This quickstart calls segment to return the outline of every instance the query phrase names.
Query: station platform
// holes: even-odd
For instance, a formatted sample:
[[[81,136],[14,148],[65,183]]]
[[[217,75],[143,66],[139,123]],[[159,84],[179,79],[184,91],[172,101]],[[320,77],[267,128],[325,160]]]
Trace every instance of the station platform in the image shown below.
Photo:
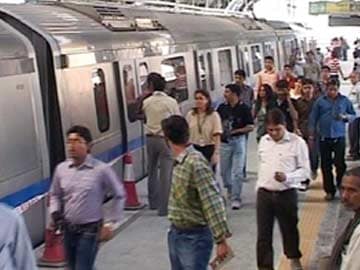
[[[158,217],[156,212],[146,208],[142,210],[126,212],[126,219],[120,227],[119,231],[115,238],[100,247],[96,263],[96,270],[117,270],[121,269],[130,270],[170,270],[167,245],[167,232],[170,225],[166,217]],[[299,192],[299,226],[302,256],[301,260],[305,270],[323,270],[322,266],[325,257],[329,256],[336,237],[346,224],[352,213],[344,209],[337,193],[335,201],[327,202],[323,199],[325,194],[322,188],[322,178],[319,169],[319,177],[311,183],[310,189],[306,192]],[[229,242],[236,256],[222,269],[227,270],[256,270],[256,217],[255,202],[256,198],[255,187],[257,172],[257,146],[254,134],[249,137],[248,154],[248,178],[243,187],[243,207],[239,210],[227,209],[230,227],[233,235]],[[279,228],[275,226],[273,243],[276,265],[275,270],[290,270],[288,261],[283,254]],[[142,202],[147,202],[147,180],[145,179],[137,183],[137,191]],[[350,87],[349,82],[342,82],[341,93],[348,94]],[[347,167],[359,166],[360,162],[349,162]],[[52,268],[39,268],[49,270]],[[37,253],[42,252],[38,249]]]

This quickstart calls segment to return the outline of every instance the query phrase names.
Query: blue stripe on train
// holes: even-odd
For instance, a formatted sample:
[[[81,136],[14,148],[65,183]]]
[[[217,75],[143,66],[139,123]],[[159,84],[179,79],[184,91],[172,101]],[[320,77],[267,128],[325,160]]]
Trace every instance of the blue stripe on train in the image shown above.
[[[4,197],[0,198],[0,202],[8,205],[14,207],[16,207],[35,197],[44,193],[48,191],[51,183],[50,178],[46,178],[36,182],[14,193],[7,195]],[[120,144],[107,151],[95,156],[99,159],[105,162],[109,162],[125,153],[125,148]],[[129,146],[128,144],[129,151],[133,151],[143,146],[144,145],[144,141],[143,137],[139,137],[129,142]]]

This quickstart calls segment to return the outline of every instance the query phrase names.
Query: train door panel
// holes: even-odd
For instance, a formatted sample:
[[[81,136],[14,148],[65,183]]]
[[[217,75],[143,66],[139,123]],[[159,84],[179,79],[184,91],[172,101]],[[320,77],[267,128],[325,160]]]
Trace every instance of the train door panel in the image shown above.
[[[199,51],[197,55],[198,73],[199,88],[202,89],[207,90],[210,94],[212,98],[215,105],[219,102],[220,91],[215,91],[215,80],[214,73],[213,56],[211,50],[201,50],[203,51]]]
[[[263,47],[264,52],[263,56],[272,56],[274,59],[274,63],[275,67],[277,70],[281,70],[282,67],[280,65],[276,48],[275,44],[276,45],[274,41],[270,41],[268,42],[264,42]]]
[[[250,51],[249,46],[245,45],[243,46],[239,46],[238,49],[238,53],[239,63],[240,63],[243,70],[244,70],[248,77],[247,78],[248,83],[252,86],[255,86],[256,80],[255,76],[253,74],[253,66],[251,65],[250,56]]]
[[[136,72],[137,86],[139,94],[139,96],[138,100],[143,100],[143,98],[149,94],[148,89],[147,82],[147,78],[148,74],[152,71],[150,71],[149,61],[146,59],[137,59],[136,62]],[[142,123],[141,124],[141,143],[143,147],[141,147],[142,151],[142,168],[144,172],[144,174],[147,170],[147,154],[146,152],[145,133],[143,118],[137,121]],[[141,103],[138,103],[139,107],[139,110],[141,110]]]
[[[216,74],[218,85],[217,83],[217,88],[221,91],[223,90],[226,85],[234,81],[233,76],[234,71],[237,66],[236,59],[237,59],[235,49],[234,47],[229,47],[227,48],[223,48],[214,50],[214,63],[218,63],[217,64],[218,67],[216,71],[218,73]]]
[[[67,116],[63,118],[63,128],[64,132],[73,125],[85,125],[90,129],[93,136],[93,144],[92,151],[93,155],[108,163],[110,162],[120,176],[122,172],[122,163],[119,157],[123,151],[122,136],[120,129],[120,117],[118,107],[116,92],[116,87],[112,63],[103,63],[90,66],[70,67],[66,69],[62,70],[62,86],[61,90],[66,101],[66,110]]]
[[[135,66],[135,61],[121,61],[119,64],[119,69],[121,81],[121,87],[124,99],[125,107],[125,115],[127,131],[127,147],[128,151],[132,154],[135,176],[136,179],[139,179],[143,177],[145,173],[143,164],[144,160],[144,152],[143,148],[144,144],[144,138],[143,125],[142,121],[137,120],[137,114],[139,110],[139,98],[140,96],[137,78]]]

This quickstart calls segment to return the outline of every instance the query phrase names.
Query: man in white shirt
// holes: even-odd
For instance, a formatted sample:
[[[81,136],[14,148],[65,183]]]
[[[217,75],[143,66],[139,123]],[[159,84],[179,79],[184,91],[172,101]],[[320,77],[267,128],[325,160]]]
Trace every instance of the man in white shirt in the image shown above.
[[[359,143],[360,137],[360,117],[356,117],[349,125],[348,132],[350,145],[348,160],[356,160],[360,159],[360,147]],[[360,73],[355,71],[353,71],[350,75],[349,77],[351,82],[353,86],[350,92],[349,97],[350,101],[352,102],[357,115],[359,116],[360,102]]]
[[[145,127],[148,162],[148,196],[150,209],[158,209],[158,216],[167,216],[167,211],[169,195],[171,183],[171,177],[173,165],[173,159],[169,148],[166,143],[161,126],[161,121],[173,115],[180,115],[180,110],[177,101],[173,98],[169,96],[164,92],[166,83],[164,78],[159,73],[150,73],[147,78],[147,84],[150,92],[152,92],[152,95],[143,100],[142,110],[146,118]],[[158,168],[160,169],[159,172],[160,177],[158,179]]]
[[[302,255],[299,249],[299,232],[297,226],[298,220],[297,209],[297,193],[296,189],[304,179],[310,178],[310,166],[308,149],[304,140],[297,135],[286,130],[286,122],[284,114],[278,109],[274,109],[268,112],[266,119],[267,134],[262,137],[260,141],[258,150],[259,160],[259,171],[257,183],[257,225],[258,229],[257,244],[257,261],[258,269],[265,270],[274,270],[272,240],[274,222],[276,217],[278,221],[283,240],[284,252],[288,259],[290,259],[292,270],[302,270],[300,259]]]
[[[354,211],[354,217],[349,222],[343,233],[339,236],[334,246],[326,269],[329,270],[360,270],[360,166],[347,171],[342,181],[340,189],[341,189],[341,196],[342,202],[346,208]]]

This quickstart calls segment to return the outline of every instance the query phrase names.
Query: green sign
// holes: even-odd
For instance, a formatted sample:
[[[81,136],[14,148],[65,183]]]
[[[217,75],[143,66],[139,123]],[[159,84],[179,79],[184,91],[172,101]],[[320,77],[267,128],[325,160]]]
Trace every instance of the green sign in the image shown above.
[[[342,0],[344,1],[333,2],[327,1],[323,1],[309,2],[309,14],[314,15],[328,14],[341,13],[356,13],[360,12],[360,2],[356,2],[352,0]]]

